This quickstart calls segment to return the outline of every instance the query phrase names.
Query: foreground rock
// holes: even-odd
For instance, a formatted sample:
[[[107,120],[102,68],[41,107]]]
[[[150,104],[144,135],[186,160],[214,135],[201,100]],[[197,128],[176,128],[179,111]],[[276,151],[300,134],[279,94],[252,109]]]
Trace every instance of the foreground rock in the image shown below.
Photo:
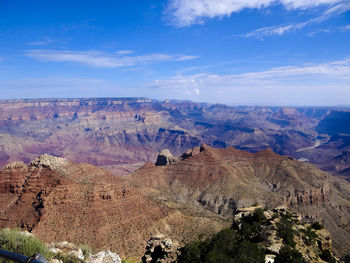
[[[122,257],[134,257],[141,258],[148,239],[159,231],[167,234],[172,233],[172,238],[188,241],[199,232],[213,234],[227,224],[226,220],[214,220],[196,214],[184,212],[175,207],[170,207],[149,195],[153,192],[141,187],[136,187],[128,182],[127,178],[117,177],[102,169],[88,164],[78,164],[70,162],[65,159],[44,154],[28,164],[19,162],[8,165],[0,171],[0,227],[17,227],[29,231],[46,243],[56,243],[64,240],[76,244],[86,244],[100,250],[108,248],[112,251],[118,251]]]
[[[224,259],[228,262],[253,262],[252,260],[260,262],[272,263],[278,260],[281,262],[287,258],[291,258],[289,262],[319,263],[324,262],[341,262],[331,253],[332,241],[328,231],[319,223],[312,225],[302,222],[299,214],[290,212],[284,208],[270,210],[255,206],[240,209],[236,211],[231,228],[223,231],[204,241],[199,241],[180,247],[177,243],[172,241],[163,235],[154,236],[147,242],[146,251],[142,259],[142,263],[159,263],[190,262],[189,260],[196,262],[220,262],[212,260]],[[254,251],[244,250],[239,250],[239,247],[247,247],[248,242],[251,249],[255,249]]]
[[[143,257],[142,258],[142,262],[145,263],[172,263],[177,262],[177,258],[179,253],[179,246],[178,242],[177,242],[165,237],[164,235],[158,235],[150,238],[151,239],[147,242],[146,251]]]
[[[82,262],[91,263],[120,263],[122,262],[119,255],[110,251],[110,250],[101,251],[95,254],[92,254],[91,251],[86,251],[84,256],[83,250],[74,244],[66,241],[61,242],[46,244],[50,252],[57,256],[57,255],[70,256],[70,260],[73,261],[73,260]],[[54,258],[49,263],[62,263],[62,260]]]
[[[91,255],[86,261],[86,263],[120,263],[122,262],[119,256],[119,255],[108,250],[104,251],[102,251],[94,255]]]
[[[238,150],[231,147],[220,149],[214,148],[207,145],[202,145],[199,150],[188,151],[181,159],[170,165],[150,167],[146,166],[134,172],[129,178],[136,184],[149,187],[155,190],[154,195],[168,203],[172,202],[186,204],[196,210],[204,209],[227,219],[232,219],[234,213],[240,208],[250,206],[257,203],[270,208],[283,206],[291,211],[298,212],[304,220],[311,222],[316,221],[322,221],[331,232],[335,250],[342,255],[350,253],[350,184],[323,171],[310,164],[297,161],[287,156],[281,156],[268,149],[255,153]]]
[[[148,164],[127,177],[116,177],[101,168],[86,164],[77,164],[54,157],[44,156],[27,165],[19,162],[5,167],[0,173],[0,227],[18,227],[28,230],[45,242],[57,242],[63,240],[77,244],[87,244],[99,250],[108,248],[125,256],[142,257],[148,239],[158,233],[162,233],[174,240],[178,240],[182,243],[189,242],[203,232],[207,238],[230,224],[237,209],[258,203],[271,209],[282,205],[291,211],[299,212],[307,222],[322,221],[331,232],[333,242],[332,248],[340,254],[350,254],[350,183],[333,177],[309,164],[299,162],[289,157],[279,155],[268,149],[255,154],[230,148],[216,149],[203,144],[201,147],[188,152],[186,157],[164,166],[156,166]]]

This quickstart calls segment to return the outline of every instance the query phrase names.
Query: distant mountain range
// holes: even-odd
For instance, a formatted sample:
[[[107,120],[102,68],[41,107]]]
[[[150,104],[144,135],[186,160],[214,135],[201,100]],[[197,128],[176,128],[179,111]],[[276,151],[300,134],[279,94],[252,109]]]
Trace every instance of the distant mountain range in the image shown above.
[[[294,158],[317,164],[321,168],[350,179],[350,162],[338,159],[343,152],[350,151],[350,110],[344,107],[329,108],[321,107],[273,107],[229,106],[218,104],[195,103],[190,101],[160,101],[143,98],[93,98],[89,99],[42,99],[4,100],[0,101],[0,167],[12,162],[20,160],[27,162],[41,154],[50,153],[78,162],[85,162],[104,167],[118,175],[127,173],[139,167],[146,161],[154,162],[158,152],[167,147],[174,155],[179,155],[188,149],[205,143],[211,146],[222,148],[230,146],[253,152],[269,148],[278,153],[288,155]]]

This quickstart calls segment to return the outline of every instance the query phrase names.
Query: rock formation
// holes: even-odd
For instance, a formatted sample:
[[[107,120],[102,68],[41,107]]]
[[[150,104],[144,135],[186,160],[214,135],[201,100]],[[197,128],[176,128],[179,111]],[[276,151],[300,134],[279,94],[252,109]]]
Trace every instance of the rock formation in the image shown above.
[[[179,253],[179,246],[178,242],[177,242],[165,237],[164,235],[157,235],[150,238],[147,243],[145,255],[142,258],[142,262],[145,263],[172,263],[177,262],[177,258]]]
[[[160,232],[164,234],[172,240],[178,240],[182,244],[192,240],[200,234],[209,236],[228,226],[237,210],[255,203],[272,208],[283,206],[295,212],[299,212],[306,221],[322,221],[331,232],[333,247],[338,254],[349,253],[350,241],[350,184],[343,180],[333,177],[310,164],[300,162],[286,156],[281,156],[268,149],[255,154],[231,148],[217,149],[203,144],[199,149],[194,149],[184,158],[180,158],[170,165],[158,166],[149,163],[132,174],[124,177],[117,177],[102,169],[88,164],[76,164],[61,158],[50,156],[42,156],[27,165],[21,162],[14,163],[5,167],[0,171],[0,227],[20,227],[29,231],[46,242],[56,242],[64,240],[74,243],[83,243],[95,248],[116,250],[122,256],[141,256],[150,237]]]
[[[206,145],[201,145],[199,154],[189,154],[182,160],[176,162],[171,165],[162,167],[144,167],[134,172],[131,177],[135,184],[147,186],[157,190],[159,197],[170,202],[181,202],[198,209],[203,208],[226,218],[231,218],[237,209],[257,203],[272,208],[282,206],[302,214],[305,220],[314,221],[323,221],[332,234],[334,241],[334,247],[341,253],[345,253],[346,247],[350,247],[350,184],[321,171],[312,165],[294,160],[289,157],[279,155],[268,149],[255,154],[235,149],[231,147],[224,149],[216,149]]]
[[[160,150],[167,148],[175,155],[179,156],[188,149],[198,146],[202,143],[221,148],[232,146],[241,149],[256,152],[268,147],[281,154],[287,154],[297,159],[305,158],[325,169],[331,159],[350,149],[348,126],[349,109],[330,108],[242,107],[231,107],[219,104],[208,105],[186,101],[170,101],[166,102],[151,100],[144,98],[91,98],[89,99],[39,99],[17,100],[0,100],[0,168],[14,161],[22,161],[26,163],[42,154],[49,153],[77,162],[83,162],[106,167],[116,174],[127,174],[142,162],[149,161],[154,163]],[[330,170],[339,173],[343,171]],[[318,144],[319,147],[311,147]]]
[[[164,149],[158,154],[156,163],[154,164],[157,166],[162,166],[167,165],[171,163],[176,162],[176,158],[174,158],[170,151],[168,149]]]
[[[13,163],[3,168],[0,172],[0,227],[19,227],[29,231],[42,240],[49,243],[55,243],[65,240],[70,243],[81,244],[87,244],[96,249],[108,249],[119,252],[121,256],[141,257],[148,239],[159,231],[167,234],[172,232],[172,237],[187,241],[201,232],[207,233],[209,235],[219,230],[228,223],[224,220],[214,220],[191,213],[183,213],[179,208],[169,206],[153,199],[149,190],[142,187],[136,188],[128,182],[127,178],[117,177],[102,169],[88,164],[76,164],[55,156],[43,155],[28,164],[20,162]]]

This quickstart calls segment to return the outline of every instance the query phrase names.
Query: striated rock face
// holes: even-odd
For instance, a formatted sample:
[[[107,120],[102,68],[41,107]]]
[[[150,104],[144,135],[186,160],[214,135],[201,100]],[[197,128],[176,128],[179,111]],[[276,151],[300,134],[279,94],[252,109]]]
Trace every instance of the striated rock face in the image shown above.
[[[197,153],[193,154],[189,151],[184,158],[168,166],[160,167],[144,167],[134,172],[130,178],[136,185],[145,185],[157,190],[162,199],[175,202],[181,202],[198,209],[203,209],[219,215],[225,218],[232,218],[237,209],[251,205],[255,203],[272,208],[282,206],[300,213],[306,221],[322,221],[331,232],[334,242],[334,247],[342,254],[350,248],[350,184],[342,180],[329,175],[310,164],[300,162],[286,156],[281,156],[268,149],[255,154],[235,149],[231,147],[223,149],[217,149],[203,144]]]
[[[179,246],[178,242],[177,242],[165,237],[164,235],[158,235],[150,238],[147,243],[145,255],[142,258],[142,262],[145,263],[172,263],[177,262],[177,258],[179,253]]]
[[[26,163],[42,154],[50,153],[56,156],[61,156],[75,162],[82,162],[100,166],[106,166],[117,175],[130,173],[130,166],[142,162],[155,161],[160,150],[167,148],[175,155],[179,156],[188,149],[198,146],[203,143],[220,148],[231,146],[253,152],[269,147],[281,154],[287,154],[296,158],[305,158],[325,168],[333,158],[350,149],[347,125],[349,112],[341,112],[339,108],[296,108],[274,107],[231,107],[219,104],[211,105],[186,101],[157,101],[144,98],[88,98],[83,99],[39,99],[17,100],[0,100],[0,168],[14,161],[22,161]],[[309,148],[319,142],[321,147]],[[342,172],[331,166],[330,171]],[[118,167],[125,164],[131,165],[126,168]],[[345,165],[350,166],[349,161]]]
[[[142,256],[148,239],[158,233],[163,233],[172,240],[178,240],[182,243],[190,241],[202,233],[208,236],[230,225],[237,210],[255,203],[272,208],[282,206],[295,212],[299,212],[306,221],[322,221],[331,232],[332,246],[340,254],[349,253],[350,243],[350,184],[343,180],[333,177],[309,164],[300,162],[286,156],[281,156],[268,149],[254,154],[232,148],[218,149],[203,144],[199,149],[192,150],[185,159],[180,158],[170,165],[158,166],[148,163],[132,174],[124,177],[116,177],[101,168],[86,164],[76,164],[60,158],[49,156],[42,156],[27,165],[20,162],[6,166],[0,173],[0,227],[20,227],[29,231],[46,242],[57,242],[63,240],[77,244],[86,244],[99,249],[117,251],[122,256]]]
[[[164,149],[158,154],[156,163],[154,164],[157,166],[162,166],[167,165],[171,163],[176,162],[176,158],[174,158],[170,151],[168,149]]]
[[[136,187],[129,183],[127,178],[117,177],[102,169],[88,164],[78,164],[70,162],[65,159],[44,155],[27,164],[19,162],[8,165],[0,171],[0,227],[18,227],[29,231],[42,240],[48,243],[56,243],[65,240],[70,243],[79,244],[87,244],[97,249],[116,251],[122,256],[141,257],[148,239],[159,231],[171,235],[171,238],[187,241],[203,232],[209,235],[221,229],[228,222],[215,218],[208,218],[192,213],[185,213],[174,207],[170,207],[158,200],[154,200],[150,188]],[[104,256],[100,254],[97,259],[109,257],[107,251]]]

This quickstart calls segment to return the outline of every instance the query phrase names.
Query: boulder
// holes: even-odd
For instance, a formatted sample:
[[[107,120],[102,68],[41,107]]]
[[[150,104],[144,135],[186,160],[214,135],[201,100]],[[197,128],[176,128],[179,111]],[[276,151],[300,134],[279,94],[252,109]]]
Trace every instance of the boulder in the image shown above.
[[[86,263],[120,263],[122,262],[120,257],[119,255],[108,250],[104,251],[102,251],[94,255],[91,255],[86,261]]]
[[[146,251],[143,257],[142,258],[142,262],[145,263],[172,263],[177,262],[177,258],[179,254],[179,246],[178,242],[172,240],[162,235],[158,235],[150,238],[148,242],[147,241]]]
[[[171,153],[168,149],[163,149],[158,155],[157,160],[155,164],[157,166],[164,166],[177,161],[176,160],[176,159]]]

